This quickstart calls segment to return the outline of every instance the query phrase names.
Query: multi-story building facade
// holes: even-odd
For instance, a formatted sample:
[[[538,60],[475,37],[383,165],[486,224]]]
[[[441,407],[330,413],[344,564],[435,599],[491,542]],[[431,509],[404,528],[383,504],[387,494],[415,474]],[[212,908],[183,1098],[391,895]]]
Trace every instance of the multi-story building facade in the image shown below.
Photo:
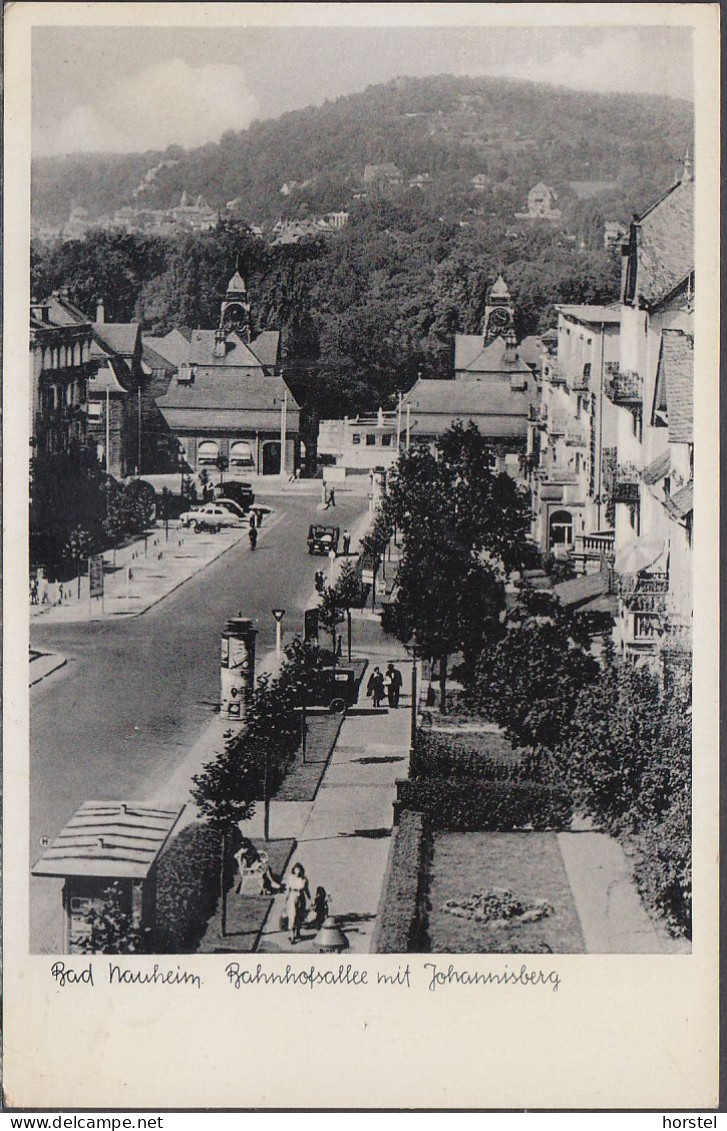
[[[543,357],[540,405],[532,413],[528,446],[534,516],[533,533],[543,551],[569,555],[580,573],[601,572],[610,591],[618,595],[615,637],[622,655],[631,659],[688,656],[692,601],[691,579],[693,431],[693,312],[694,308],[693,185],[690,163],[685,161],[684,176],[657,203],[632,222],[623,249],[622,289],[619,307],[559,307],[557,353]]]

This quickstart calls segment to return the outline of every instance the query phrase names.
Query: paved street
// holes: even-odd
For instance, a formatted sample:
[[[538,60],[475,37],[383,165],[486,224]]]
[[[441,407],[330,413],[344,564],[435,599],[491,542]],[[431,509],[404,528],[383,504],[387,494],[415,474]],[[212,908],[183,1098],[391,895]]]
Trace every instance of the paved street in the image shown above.
[[[273,606],[285,607],[285,634],[303,630],[303,614],[313,587],[313,576],[323,560],[308,556],[305,541],[309,522],[320,519],[317,497],[284,495],[271,500],[282,520],[267,532],[263,526],[257,550],[253,554],[244,540],[141,617],[129,620],[65,625],[33,625],[32,646],[67,656],[67,665],[31,690],[31,861],[40,855],[39,837],[55,835],[85,798],[142,799],[165,783],[212,718],[219,695],[219,635],[227,617],[240,611],[258,621],[258,656],[274,646]],[[44,879],[31,881],[31,951],[51,952],[59,948],[60,885]],[[352,525],[367,507],[366,500],[340,494],[337,509],[325,518],[342,526]]]

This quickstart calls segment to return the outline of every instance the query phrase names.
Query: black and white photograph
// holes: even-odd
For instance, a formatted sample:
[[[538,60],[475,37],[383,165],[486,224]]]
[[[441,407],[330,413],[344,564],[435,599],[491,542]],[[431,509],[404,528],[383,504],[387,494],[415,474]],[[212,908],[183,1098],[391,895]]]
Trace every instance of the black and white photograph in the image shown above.
[[[97,22],[65,17],[78,5],[39,5],[60,15],[30,29],[29,245],[26,252],[30,363],[22,394],[29,425],[21,590],[5,596],[28,612],[28,772],[27,815],[27,954],[54,972],[53,994],[91,968],[122,984],[143,968],[182,993],[202,969],[264,971],[387,960],[392,980],[426,968],[424,987],[443,995],[464,969],[559,991],[557,956],[650,956],[688,962],[715,909],[693,893],[694,775],[716,775],[716,732],[695,745],[693,707],[695,553],[716,530],[716,490],[699,477],[716,444],[717,373],[694,364],[706,313],[695,241],[719,216],[697,216],[701,156],[695,88],[695,5],[655,5],[647,15],[546,20],[547,4],[531,5],[532,21],[503,5],[462,5],[462,23],[410,20],[299,24],[276,4],[276,18],[215,22],[213,5],[192,4],[176,26],[158,3],[128,6],[150,18],[112,18],[101,2]]]

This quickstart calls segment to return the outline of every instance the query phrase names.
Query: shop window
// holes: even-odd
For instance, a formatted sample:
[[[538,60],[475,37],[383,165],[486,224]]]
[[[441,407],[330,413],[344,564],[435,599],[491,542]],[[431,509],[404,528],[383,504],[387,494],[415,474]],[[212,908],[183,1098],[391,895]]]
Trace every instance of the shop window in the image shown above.
[[[376,434],[366,434],[366,446],[375,446],[376,442]]]
[[[236,441],[230,445],[230,467],[250,467],[254,466],[254,458],[251,444],[245,441]]]
[[[361,434],[357,433],[353,433],[351,437],[351,443],[354,445],[359,445],[361,442]]]
[[[388,446],[386,447],[392,446],[393,438],[391,434],[386,434],[382,436],[382,446]]]
[[[198,445],[197,456],[197,463],[198,467],[205,467],[216,466],[217,461],[219,454],[219,447],[217,443],[213,441],[203,441]]]

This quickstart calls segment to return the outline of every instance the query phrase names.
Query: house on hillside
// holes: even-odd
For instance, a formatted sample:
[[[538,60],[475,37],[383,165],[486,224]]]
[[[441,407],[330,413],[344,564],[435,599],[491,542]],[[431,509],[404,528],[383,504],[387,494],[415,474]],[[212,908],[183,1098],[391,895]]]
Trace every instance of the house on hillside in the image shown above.
[[[482,192],[486,190],[491,182],[486,173],[479,173],[472,177],[470,183],[474,191],[478,192]]]
[[[517,220],[546,220],[552,222],[561,221],[562,213],[557,207],[557,195],[553,189],[541,181],[531,188],[528,194],[526,211],[514,214]]]
[[[391,162],[386,162],[379,164],[367,164],[364,169],[363,180],[367,197],[383,196],[401,187],[404,180],[403,175],[397,166]]]

